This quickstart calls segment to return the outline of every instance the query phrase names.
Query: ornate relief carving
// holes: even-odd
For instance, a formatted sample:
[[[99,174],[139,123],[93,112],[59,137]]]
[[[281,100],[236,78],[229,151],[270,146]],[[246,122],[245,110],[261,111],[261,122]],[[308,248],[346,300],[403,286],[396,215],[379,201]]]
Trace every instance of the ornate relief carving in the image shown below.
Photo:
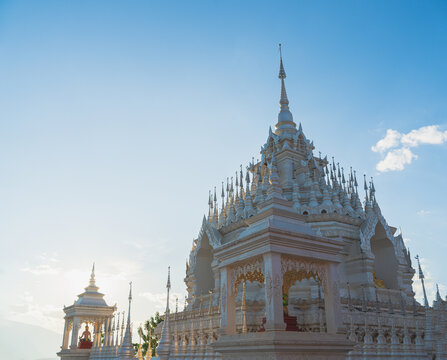
[[[237,294],[237,289],[239,285],[243,280],[245,281],[249,281],[254,282],[256,281],[260,283],[264,283],[264,275],[263,273],[256,270],[257,271],[252,272],[248,272],[244,274],[240,274],[238,278],[235,280],[233,292]]]
[[[248,260],[237,265],[231,269],[231,282],[232,294],[236,294],[238,286],[242,280],[255,281],[262,283],[264,282],[264,266],[262,257],[256,257]]]
[[[280,293],[281,283],[281,281],[279,275],[276,275],[273,280],[272,277],[270,273],[268,273],[266,277],[266,287],[265,287],[267,302],[269,305],[273,302],[272,301],[274,295],[282,297],[282,293]]]
[[[288,294],[290,287],[292,287],[296,281],[301,281],[304,279],[308,280],[312,278],[318,281],[320,281],[320,280],[317,274],[313,272],[309,272],[303,269],[299,269],[301,270],[290,270],[286,271],[283,275],[283,283],[282,290],[283,294]]]
[[[306,278],[308,279],[312,277],[317,278],[321,281],[323,290],[324,292],[328,287],[327,270],[327,266],[323,262],[313,261],[308,260],[296,257],[286,256],[282,255],[281,258],[281,270],[283,275],[290,271],[290,281],[292,281],[295,275],[296,277],[295,281]]]

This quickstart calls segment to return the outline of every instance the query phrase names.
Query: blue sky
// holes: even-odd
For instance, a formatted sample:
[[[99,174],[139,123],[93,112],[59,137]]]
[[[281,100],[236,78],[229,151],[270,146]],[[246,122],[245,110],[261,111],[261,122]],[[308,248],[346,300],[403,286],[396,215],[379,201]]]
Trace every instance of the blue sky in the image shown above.
[[[135,281],[134,318],[138,323],[162,307],[167,264],[172,265],[174,294],[184,295],[184,263],[207,208],[207,192],[257,155],[277,117],[279,94],[277,43],[282,42],[291,111],[318,150],[375,179],[378,201],[389,224],[401,227],[413,255],[419,252],[427,273],[430,295],[436,281],[447,292],[447,277],[443,269],[446,224],[447,94],[447,2],[438,1],[310,1],[182,2],[162,1],[28,2],[2,0],[0,4],[0,289],[0,318],[62,332],[62,305],[71,303],[87,284],[91,263],[96,260],[98,284],[110,303],[125,307],[128,280]],[[60,344],[40,355],[50,358]],[[371,150],[383,138],[381,150]]]

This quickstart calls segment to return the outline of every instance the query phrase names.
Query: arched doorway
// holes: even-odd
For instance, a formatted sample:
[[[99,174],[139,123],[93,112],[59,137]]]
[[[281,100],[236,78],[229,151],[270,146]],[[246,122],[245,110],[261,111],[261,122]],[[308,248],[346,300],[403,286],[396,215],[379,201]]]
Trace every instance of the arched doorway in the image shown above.
[[[374,273],[376,286],[381,287],[385,287],[389,289],[398,289],[397,269],[398,265],[393,244],[388,238],[385,230],[382,224],[379,221],[376,226],[374,235],[370,240],[371,250],[374,256]]]
[[[321,281],[317,274],[312,272],[308,272],[302,269],[298,271],[292,270],[287,271],[283,276],[283,302],[285,315],[296,318],[298,331],[309,332],[325,332],[324,294],[321,288]]]
[[[199,295],[206,295],[214,289],[214,277],[211,265],[213,258],[212,252],[212,248],[209,242],[208,235],[204,234],[201,240],[200,247],[197,252],[196,259],[196,265],[195,269],[194,274],[196,281],[196,287],[195,292],[196,296]]]

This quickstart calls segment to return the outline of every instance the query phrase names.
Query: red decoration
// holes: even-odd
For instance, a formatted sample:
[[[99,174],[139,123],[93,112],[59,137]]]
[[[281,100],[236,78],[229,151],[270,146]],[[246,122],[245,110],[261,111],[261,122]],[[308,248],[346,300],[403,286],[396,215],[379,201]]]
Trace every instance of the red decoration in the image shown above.
[[[79,341],[78,348],[81,349],[91,349],[92,347],[92,343],[93,345],[92,341],[82,339]]]

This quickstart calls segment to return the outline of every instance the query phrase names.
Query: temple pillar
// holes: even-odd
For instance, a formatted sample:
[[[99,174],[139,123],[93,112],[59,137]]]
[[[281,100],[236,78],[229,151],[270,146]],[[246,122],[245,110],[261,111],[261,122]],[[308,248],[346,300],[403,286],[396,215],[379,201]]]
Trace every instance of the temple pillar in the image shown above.
[[[68,348],[69,337],[70,327],[70,320],[66,318],[65,321],[65,323],[63,335],[63,342],[61,347],[63,350]]]
[[[97,347],[99,346],[100,338],[100,325],[99,321],[95,321],[94,323],[93,330],[93,337],[92,342],[93,340],[93,346],[91,347]]]
[[[325,283],[324,296],[325,311],[326,315],[326,320],[327,332],[334,334],[339,333],[343,333],[344,329],[341,308],[339,291],[338,282],[339,277],[338,270],[338,264],[331,263],[327,265],[327,271]]]
[[[264,327],[266,331],[285,330],[286,326],[284,319],[282,293],[282,284],[281,261],[281,255],[276,253],[268,253],[263,255],[264,261],[265,287],[265,298],[266,322]]]
[[[232,285],[230,280],[231,276],[231,271],[229,268],[225,268],[220,271],[221,288],[220,286],[221,296],[221,326],[220,328],[223,334],[230,334],[235,333],[236,328],[235,321],[235,307],[234,296],[232,296]]]
[[[220,301],[220,287],[221,281],[220,276],[221,278],[221,273],[217,268],[214,272],[215,280],[215,284],[212,301],[213,301],[213,306],[215,305],[219,305]]]
[[[72,319],[74,320],[73,321],[72,336],[70,348],[74,349],[78,347],[78,337],[80,325],[80,319],[76,317]]]

